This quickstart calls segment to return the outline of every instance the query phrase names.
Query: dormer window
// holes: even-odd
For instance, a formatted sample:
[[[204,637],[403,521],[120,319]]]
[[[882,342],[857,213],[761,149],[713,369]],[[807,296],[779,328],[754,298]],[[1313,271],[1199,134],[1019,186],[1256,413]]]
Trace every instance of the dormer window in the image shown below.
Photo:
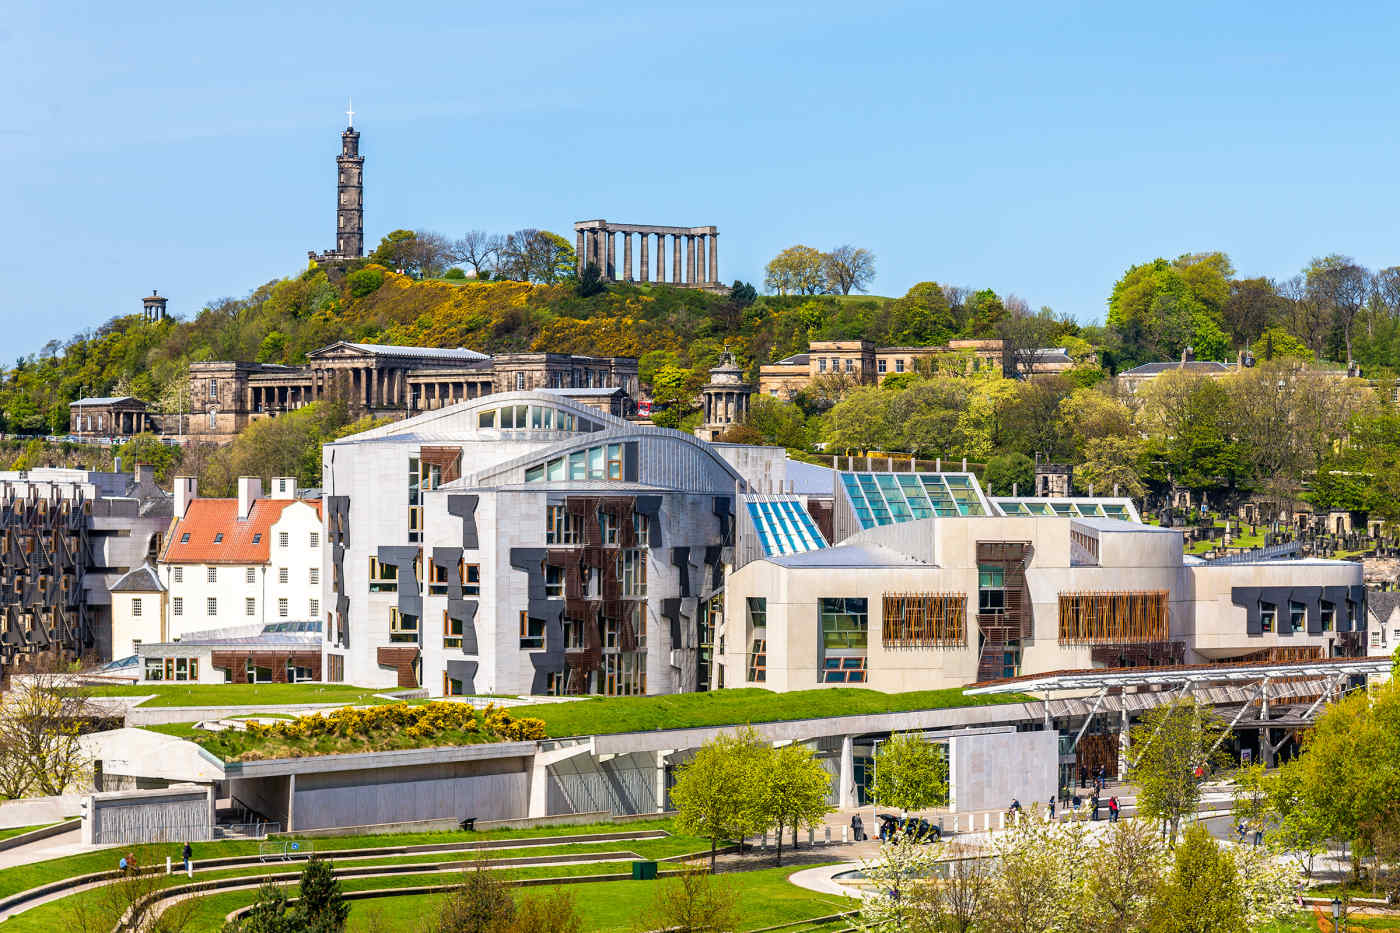
[[[214,543],[222,543],[224,537],[224,533],[217,533],[214,537]]]

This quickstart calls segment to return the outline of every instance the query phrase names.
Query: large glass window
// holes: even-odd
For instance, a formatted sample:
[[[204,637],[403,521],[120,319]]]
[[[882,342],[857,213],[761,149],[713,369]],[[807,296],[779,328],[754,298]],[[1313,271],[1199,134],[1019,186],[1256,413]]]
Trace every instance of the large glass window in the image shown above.
[[[646,551],[641,549],[623,549],[619,555],[619,575],[623,598],[638,598],[647,596],[647,570]]]
[[[1320,618],[1321,630],[1325,632],[1331,632],[1335,630],[1336,616],[1336,609],[1335,604],[1324,600],[1320,605]]]
[[[521,610],[519,614],[520,626],[519,647],[523,650],[531,650],[545,648],[546,620],[529,617],[527,612]]]
[[[1003,614],[1006,609],[1005,568],[997,565],[979,565],[979,614]]]
[[[397,593],[398,566],[390,563],[381,563],[372,555],[369,559],[369,592]]]
[[[862,682],[866,680],[866,653],[868,637],[868,601],[864,598],[822,598],[819,603],[822,667],[818,677],[822,682],[831,683]]]
[[[1261,631],[1267,633],[1275,632],[1277,624],[1278,608],[1276,604],[1261,601],[1259,605],[1259,610],[1261,626]]]
[[[1289,601],[1290,624],[1292,632],[1297,633],[1301,632],[1305,629],[1306,621],[1306,604],[1295,601]]]
[[[545,565],[545,598],[563,598],[565,585],[564,576],[564,568],[552,565]]]
[[[400,611],[397,607],[390,607],[390,642],[418,642],[419,620],[418,616]]]
[[[449,617],[447,611],[443,610],[444,647],[460,649],[462,645],[463,633],[463,623],[461,619]]]
[[[608,480],[619,481],[623,479],[623,444],[607,444],[571,453],[528,468],[525,474],[525,482],[535,482],[547,480]]]
[[[578,524],[564,505],[548,505],[546,509],[546,543],[553,545],[575,545],[580,543],[580,538]]]

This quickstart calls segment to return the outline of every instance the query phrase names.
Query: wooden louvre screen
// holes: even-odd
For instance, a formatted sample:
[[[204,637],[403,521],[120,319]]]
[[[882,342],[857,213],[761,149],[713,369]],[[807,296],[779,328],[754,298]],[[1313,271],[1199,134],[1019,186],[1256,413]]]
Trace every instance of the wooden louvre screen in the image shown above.
[[[882,645],[892,648],[917,647],[965,647],[967,643],[967,596],[960,593],[905,593],[907,594],[884,594],[882,608]]]
[[[1059,595],[1059,643],[1070,645],[1130,644],[1167,641],[1169,637],[1168,616],[1168,591],[1120,591],[1063,593]]]

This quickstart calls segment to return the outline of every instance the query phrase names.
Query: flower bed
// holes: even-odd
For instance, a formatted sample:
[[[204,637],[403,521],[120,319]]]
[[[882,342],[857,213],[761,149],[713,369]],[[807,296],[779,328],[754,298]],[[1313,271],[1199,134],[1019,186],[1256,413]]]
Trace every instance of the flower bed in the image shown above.
[[[513,716],[510,712],[492,705],[479,710],[463,703],[434,702],[415,706],[401,704],[361,708],[342,708],[326,714],[304,715],[291,720],[264,725],[249,723],[243,731],[228,730],[195,739],[203,748],[227,761],[245,761],[416,748],[534,740],[546,737],[544,723],[538,719]]]

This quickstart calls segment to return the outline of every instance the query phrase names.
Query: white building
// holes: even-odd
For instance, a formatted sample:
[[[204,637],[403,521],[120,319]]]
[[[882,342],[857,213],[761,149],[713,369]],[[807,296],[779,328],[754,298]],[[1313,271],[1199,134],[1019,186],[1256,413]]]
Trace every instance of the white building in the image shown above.
[[[178,641],[185,633],[294,621],[321,620],[323,609],[323,532],[320,501],[299,499],[294,478],[274,478],[272,495],[265,495],[259,478],[240,478],[238,499],[198,498],[193,478],[176,477],[174,522],[158,565],[158,575],[167,592],[165,641]],[[230,679],[241,682],[241,672],[234,672]]]
[[[425,686],[434,693],[661,693],[695,690],[710,682],[714,597],[722,587],[740,476],[713,448],[682,432],[631,423],[551,392],[535,391],[486,396],[329,443],[323,455],[329,584],[327,678],[371,685]]]

